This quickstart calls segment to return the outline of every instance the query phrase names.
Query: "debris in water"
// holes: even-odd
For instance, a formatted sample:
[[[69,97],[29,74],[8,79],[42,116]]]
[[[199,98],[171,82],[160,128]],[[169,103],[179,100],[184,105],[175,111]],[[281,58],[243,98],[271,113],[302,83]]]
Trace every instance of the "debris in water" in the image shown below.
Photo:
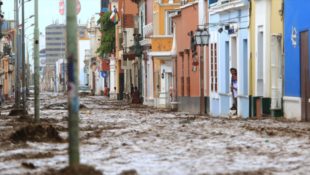
[[[18,130],[10,136],[10,139],[14,142],[23,142],[27,141],[44,142],[63,142],[63,140],[59,135],[58,131],[51,125],[29,125],[27,126],[22,128]]]
[[[21,164],[24,168],[31,169],[36,169],[36,166],[32,163],[22,162]]]
[[[138,175],[137,171],[133,169],[129,170],[125,170],[123,171],[118,175]]]
[[[101,172],[92,167],[88,165],[84,165],[82,164],[78,166],[68,167],[65,168],[60,170],[55,170],[51,169],[47,171],[49,172],[43,173],[43,175],[104,175]]]

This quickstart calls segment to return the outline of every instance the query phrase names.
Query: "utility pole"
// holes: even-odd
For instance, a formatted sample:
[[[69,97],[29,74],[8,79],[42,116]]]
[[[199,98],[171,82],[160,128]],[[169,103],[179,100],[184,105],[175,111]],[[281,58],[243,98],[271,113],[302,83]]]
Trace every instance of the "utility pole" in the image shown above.
[[[66,50],[67,63],[68,85],[68,107],[69,119],[68,123],[69,137],[69,166],[71,167],[76,166],[80,164],[79,147],[79,99],[78,92],[79,82],[78,69],[77,38],[77,23],[76,4],[76,0],[66,0],[67,4],[66,8],[67,14],[66,18],[67,23],[66,30],[67,35],[66,37],[67,41]]]
[[[34,76],[34,88],[35,102],[34,100],[35,106],[34,104],[35,112],[35,121],[38,122],[39,122],[40,118],[40,76],[39,72],[40,68],[39,59],[39,30],[38,23],[39,19],[38,10],[38,0],[35,0],[35,4],[34,9],[35,13],[35,17],[34,36]]]
[[[26,88],[26,80],[25,76],[26,78],[25,63],[25,16],[24,12],[25,10],[25,5],[24,0],[22,0],[22,31],[22,39],[21,37],[22,41],[22,98],[24,114],[26,113],[26,94],[25,90],[26,92],[25,86]]]
[[[15,12],[15,28],[16,32],[15,41],[15,108],[18,109],[20,108],[20,78],[19,76],[20,72],[19,66],[20,68],[20,56],[19,51],[20,45],[18,37],[19,35],[19,15],[18,4],[18,0],[15,0],[15,8],[14,6]]]

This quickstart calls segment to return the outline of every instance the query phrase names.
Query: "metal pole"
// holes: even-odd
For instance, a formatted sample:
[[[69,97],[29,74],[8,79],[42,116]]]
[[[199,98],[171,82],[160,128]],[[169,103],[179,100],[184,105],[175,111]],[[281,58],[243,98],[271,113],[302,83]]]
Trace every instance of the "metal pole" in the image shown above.
[[[138,74],[139,81],[138,79],[139,83],[139,86],[138,84],[139,88],[139,102],[142,97],[143,97],[142,94],[143,96],[142,91],[143,87],[143,83],[142,80],[143,82],[142,73],[142,58],[143,58],[141,54],[138,59],[140,60],[138,60],[139,62],[139,66],[138,73],[139,75]]]
[[[200,46],[200,113],[201,115],[205,113],[205,107],[204,90],[204,46]]]
[[[27,50],[27,53],[25,57],[26,60],[26,56],[27,57],[26,64],[26,81],[25,79],[26,83],[26,97],[30,96],[29,95],[29,88],[30,74],[30,67],[29,58],[29,54],[28,45],[26,47],[25,53]],[[28,43],[28,39],[27,42]]]
[[[66,55],[67,59],[68,87],[68,104],[69,120],[68,124],[69,132],[69,166],[72,167],[80,164],[79,149],[79,100],[78,91],[79,83],[78,70],[77,37],[77,27],[76,4],[76,0],[67,0],[67,24],[66,28],[67,38],[67,53]]]
[[[20,66],[19,60],[20,56],[19,51],[20,46],[18,37],[19,35],[19,15],[18,4],[18,0],[15,0],[15,28],[16,32],[15,41],[15,108],[19,109],[20,107],[20,89],[19,68],[19,64]]]
[[[65,78],[66,74],[65,67],[65,57],[63,53],[62,54],[63,59],[62,72],[62,76],[63,90],[64,94],[66,94],[66,87]]]
[[[204,46],[200,46],[200,114],[204,114],[205,112],[205,107],[204,90]],[[206,22],[206,13],[205,9],[206,7],[205,0],[199,0],[198,3],[199,8],[198,9],[199,17],[198,21],[199,25],[199,27],[204,26],[204,25]]]
[[[40,118],[40,76],[39,69],[40,71],[39,56],[39,30],[38,23],[39,19],[38,10],[38,0],[35,0],[35,5],[34,9],[35,13],[35,17],[34,36],[34,74],[34,78],[35,102],[34,100],[35,106],[34,105],[35,111],[35,121],[38,122],[39,122]]]
[[[24,5],[24,0],[22,0],[22,94],[23,110],[25,113],[26,109],[26,94],[25,90],[26,82],[26,78],[25,61],[25,19],[24,15],[26,14],[24,14],[25,8],[24,10],[25,3]]]

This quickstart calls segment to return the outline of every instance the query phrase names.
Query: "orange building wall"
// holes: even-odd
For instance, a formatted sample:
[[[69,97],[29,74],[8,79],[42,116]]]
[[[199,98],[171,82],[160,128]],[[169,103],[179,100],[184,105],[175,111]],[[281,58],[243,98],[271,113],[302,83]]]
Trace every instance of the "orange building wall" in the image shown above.
[[[131,14],[136,15],[138,13],[138,9],[137,4],[133,2],[130,0],[119,0],[118,5],[118,11],[121,16],[122,14],[122,8],[124,13],[125,14]]]
[[[196,97],[200,96],[200,81],[199,83],[200,71],[198,64],[196,72],[192,71],[193,66],[192,64],[193,60],[190,43],[190,37],[188,34],[191,30],[193,32],[197,29],[198,21],[198,4],[196,4],[182,9],[181,14],[173,19],[176,24],[176,28],[177,48],[177,86],[177,96],[182,96],[181,78],[184,71],[184,96],[189,96]],[[190,94],[188,94],[187,85],[187,79],[188,75],[190,78]],[[182,57],[179,53],[181,52],[185,53],[184,54],[184,69],[182,66]],[[199,48],[197,48],[197,55],[195,59],[199,60]],[[208,70],[205,70],[205,76],[208,81]],[[186,49],[189,49],[189,53],[184,52]],[[207,86],[206,92],[208,92],[208,82],[206,88]],[[206,62],[209,60],[205,60]]]
[[[9,64],[8,60],[9,61],[7,57],[3,57],[5,58],[2,58],[2,63],[1,65],[4,72],[3,77],[4,77],[3,86],[3,95],[6,96],[8,95],[9,91]]]

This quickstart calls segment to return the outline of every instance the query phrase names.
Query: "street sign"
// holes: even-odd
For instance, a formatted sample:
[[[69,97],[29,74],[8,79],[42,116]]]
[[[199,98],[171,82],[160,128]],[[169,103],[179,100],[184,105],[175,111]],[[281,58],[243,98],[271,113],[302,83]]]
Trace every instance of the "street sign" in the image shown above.
[[[65,11],[65,4],[64,0],[60,0],[59,5],[59,13],[60,15],[64,15]],[[76,13],[79,14],[81,10],[81,7],[80,0],[76,0]]]
[[[107,72],[105,71],[101,71],[101,76],[104,78],[108,77],[107,76]]]
[[[65,0],[60,0],[59,5],[59,11],[60,15],[64,15],[65,8],[64,1]]]

